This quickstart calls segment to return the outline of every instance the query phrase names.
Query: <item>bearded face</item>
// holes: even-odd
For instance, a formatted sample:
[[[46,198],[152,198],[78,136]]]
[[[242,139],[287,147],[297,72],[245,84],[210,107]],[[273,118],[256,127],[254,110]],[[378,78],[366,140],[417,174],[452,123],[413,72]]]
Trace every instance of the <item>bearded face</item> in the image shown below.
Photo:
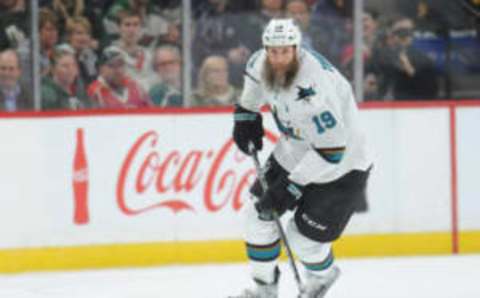
[[[285,47],[269,47],[266,49],[267,53],[267,59],[265,60],[265,64],[263,76],[266,82],[268,87],[272,89],[279,88],[285,89],[291,86],[299,68],[296,46],[287,46]]]

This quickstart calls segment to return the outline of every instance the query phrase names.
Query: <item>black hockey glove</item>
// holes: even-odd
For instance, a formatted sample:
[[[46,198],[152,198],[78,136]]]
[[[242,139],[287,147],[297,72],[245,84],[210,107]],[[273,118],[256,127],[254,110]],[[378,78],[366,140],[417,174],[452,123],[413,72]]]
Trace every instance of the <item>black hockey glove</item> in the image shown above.
[[[250,111],[236,104],[234,112],[234,121],[233,138],[236,144],[242,152],[250,156],[249,147],[249,143],[252,142],[256,150],[259,151],[262,149],[263,145],[262,137],[264,136],[264,131],[262,123],[262,114]]]
[[[274,210],[277,212],[278,216],[284,215],[287,209],[292,210],[296,207],[298,200],[303,196],[304,187],[301,186],[291,181],[287,177],[283,177],[273,183],[268,189],[263,197],[255,204],[256,208],[260,215],[261,219],[268,219],[273,218],[272,214]]]

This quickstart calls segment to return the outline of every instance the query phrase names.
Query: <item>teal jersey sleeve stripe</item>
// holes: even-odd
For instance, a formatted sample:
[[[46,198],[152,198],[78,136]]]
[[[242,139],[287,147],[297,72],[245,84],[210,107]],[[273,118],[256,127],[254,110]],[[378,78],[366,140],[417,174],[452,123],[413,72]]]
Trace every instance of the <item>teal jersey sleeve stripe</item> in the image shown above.
[[[343,158],[345,153],[345,148],[343,147],[341,148],[333,148],[319,149],[315,148],[315,151],[324,159],[328,162],[336,164],[340,162]]]
[[[255,121],[257,117],[257,114],[253,113],[239,113],[234,115],[234,121],[240,122],[243,121]]]

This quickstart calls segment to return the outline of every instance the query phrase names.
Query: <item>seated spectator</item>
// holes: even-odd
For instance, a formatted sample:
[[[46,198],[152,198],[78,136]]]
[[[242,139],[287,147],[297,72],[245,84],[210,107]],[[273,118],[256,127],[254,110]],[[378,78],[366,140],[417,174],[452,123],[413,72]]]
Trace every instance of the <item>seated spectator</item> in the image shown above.
[[[106,14],[106,12],[109,8],[114,0],[40,0],[40,7],[52,10],[56,14],[59,19],[58,26],[61,38],[64,38],[70,20],[77,17],[84,17],[88,19],[92,28],[92,37],[99,45],[101,47],[111,42],[106,35],[103,26],[103,20]]]
[[[398,100],[419,99],[436,99],[438,91],[437,73],[433,61],[426,55],[412,46],[414,23],[410,18],[401,16],[396,18],[392,23],[388,33],[387,42],[375,48],[372,60],[374,71],[377,75],[379,86],[379,95],[383,97],[391,90],[394,99]]]
[[[50,71],[50,67],[53,56],[54,51],[59,39],[58,34],[58,21],[57,17],[50,9],[46,8],[41,8],[39,18],[40,20],[38,28],[40,32],[40,71],[43,76],[47,75]]]
[[[93,106],[86,93],[86,88],[79,75],[78,65],[75,56],[75,51],[69,46],[65,44],[57,46],[54,55],[51,76],[47,76],[42,79],[41,93],[42,103],[42,110],[61,109],[69,109],[73,110],[89,108]]]
[[[129,11],[122,11],[118,13],[119,19],[120,39],[112,43],[126,53],[125,59],[127,72],[131,78],[133,78],[141,84],[144,90],[148,90],[150,78],[153,74],[151,67],[152,63],[151,52],[145,48],[139,45],[139,40],[141,36],[141,16],[137,13]]]
[[[200,69],[198,81],[198,88],[194,95],[192,106],[227,106],[232,105],[238,100],[239,94],[237,90],[228,82],[228,64],[226,59],[221,56],[209,56],[203,63]]]
[[[95,52],[96,42],[92,39],[91,32],[91,25],[87,18],[81,17],[74,17],[69,22],[67,26],[67,40],[70,45],[75,51],[78,64],[79,64],[80,76],[87,86],[94,80],[95,80],[98,74],[96,66],[97,60],[97,56]]]
[[[0,110],[10,112],[32,109],[34,108],[32,99],[29,88],[28,88],[20,83],[20,78],[22,74],[19,57],[17,51],[10,49],[0,52]]]
[[[174,46],[162,46],[156,49],[154,57],[154,68],[157,74],[156,82],[152,84],[149,92],[152,102],[157,106],[182,106],[183,102],[183,98],[181,92],[182,79],[181,77],[182,73],[181,66],[181,57],[179,49]]]
[[[143,0],[116,0],[110,8],[104,21],[104,23],[107,33],[112,36],[120,34],[121,36],[121,29],[118,24],[126,10],[134,13],[139,16],[141,30],[138,42],[140,45],[153,48],[157,43],[159,37],[167,32],[168,23],[167,20],[160,15],[161,11],[156,9],[155,1]]]
[[[126,65],[125,58],[125,53],[119,48],[115,46],[105,48],[100,58],[100,74],[97,80],[92,83],[88,88],[88,95],[95,101],[97,105],[103,108],[135,108],[148,107],[152,105],[147,93],[142,88],[139,84],[128,77],[125,69]]]
[[[39,15],[39,25],[40,53],[41,59],[40,63],[41,67],[41,72],[42,76],[46,75],[50,72],[51,62],[53,58],[55,47],[59,40],[58,19],[54,13],[50,9],[46,8],[41,8]]]
[[[27,10],[26,0],[2,0],[0,3],[0,51],[9,48],[15,49],[19,55],[22,68],[22,82],[26,84],[31,83],[31,67],[30,38],[29,40],[30,32],[30,19]]]
[[[49,6],[52,10],[57,16],[59,20],[59,24],[60,32],[61,36],[63,36],[69,22],[72,18],[79,17],[84,15],[85,5],[85,0],[52,0],[51,6]]]
[[[173,45],[179,47],[183,46],[182,45],[181,34],[181,22],[179,21],[175,21],[173,22],[169,22],[167,26],[167,31],[163,34],[159,36],[157,44],[158,46],[167,45]]]

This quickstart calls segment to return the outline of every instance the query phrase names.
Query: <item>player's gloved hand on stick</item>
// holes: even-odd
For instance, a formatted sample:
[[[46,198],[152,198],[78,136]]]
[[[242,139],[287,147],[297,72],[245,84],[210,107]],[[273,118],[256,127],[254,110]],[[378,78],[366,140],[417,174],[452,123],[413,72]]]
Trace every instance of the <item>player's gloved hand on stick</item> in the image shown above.
[[[303,195],[304,187],[301,186],[291,181],[287,177],[283,177],[274,182],[268,189],[265,194],[255,205],[260,214],[261,219],[266,219],[273,218],[273,211],[276,211],[279,217],[288,210],[286,209],[293,210],[296,206],[298,201]]]
[[[249,144],[250,142],[253,143],[254,147],[257,151],[261,150],[263,146],[263,142],[262,138],[264,135],[264,131],[262,121],[262,114],[248,110],[236,104],[234,112],[234,121],[233,138],[236,144],[243,153],[250,155]]]

